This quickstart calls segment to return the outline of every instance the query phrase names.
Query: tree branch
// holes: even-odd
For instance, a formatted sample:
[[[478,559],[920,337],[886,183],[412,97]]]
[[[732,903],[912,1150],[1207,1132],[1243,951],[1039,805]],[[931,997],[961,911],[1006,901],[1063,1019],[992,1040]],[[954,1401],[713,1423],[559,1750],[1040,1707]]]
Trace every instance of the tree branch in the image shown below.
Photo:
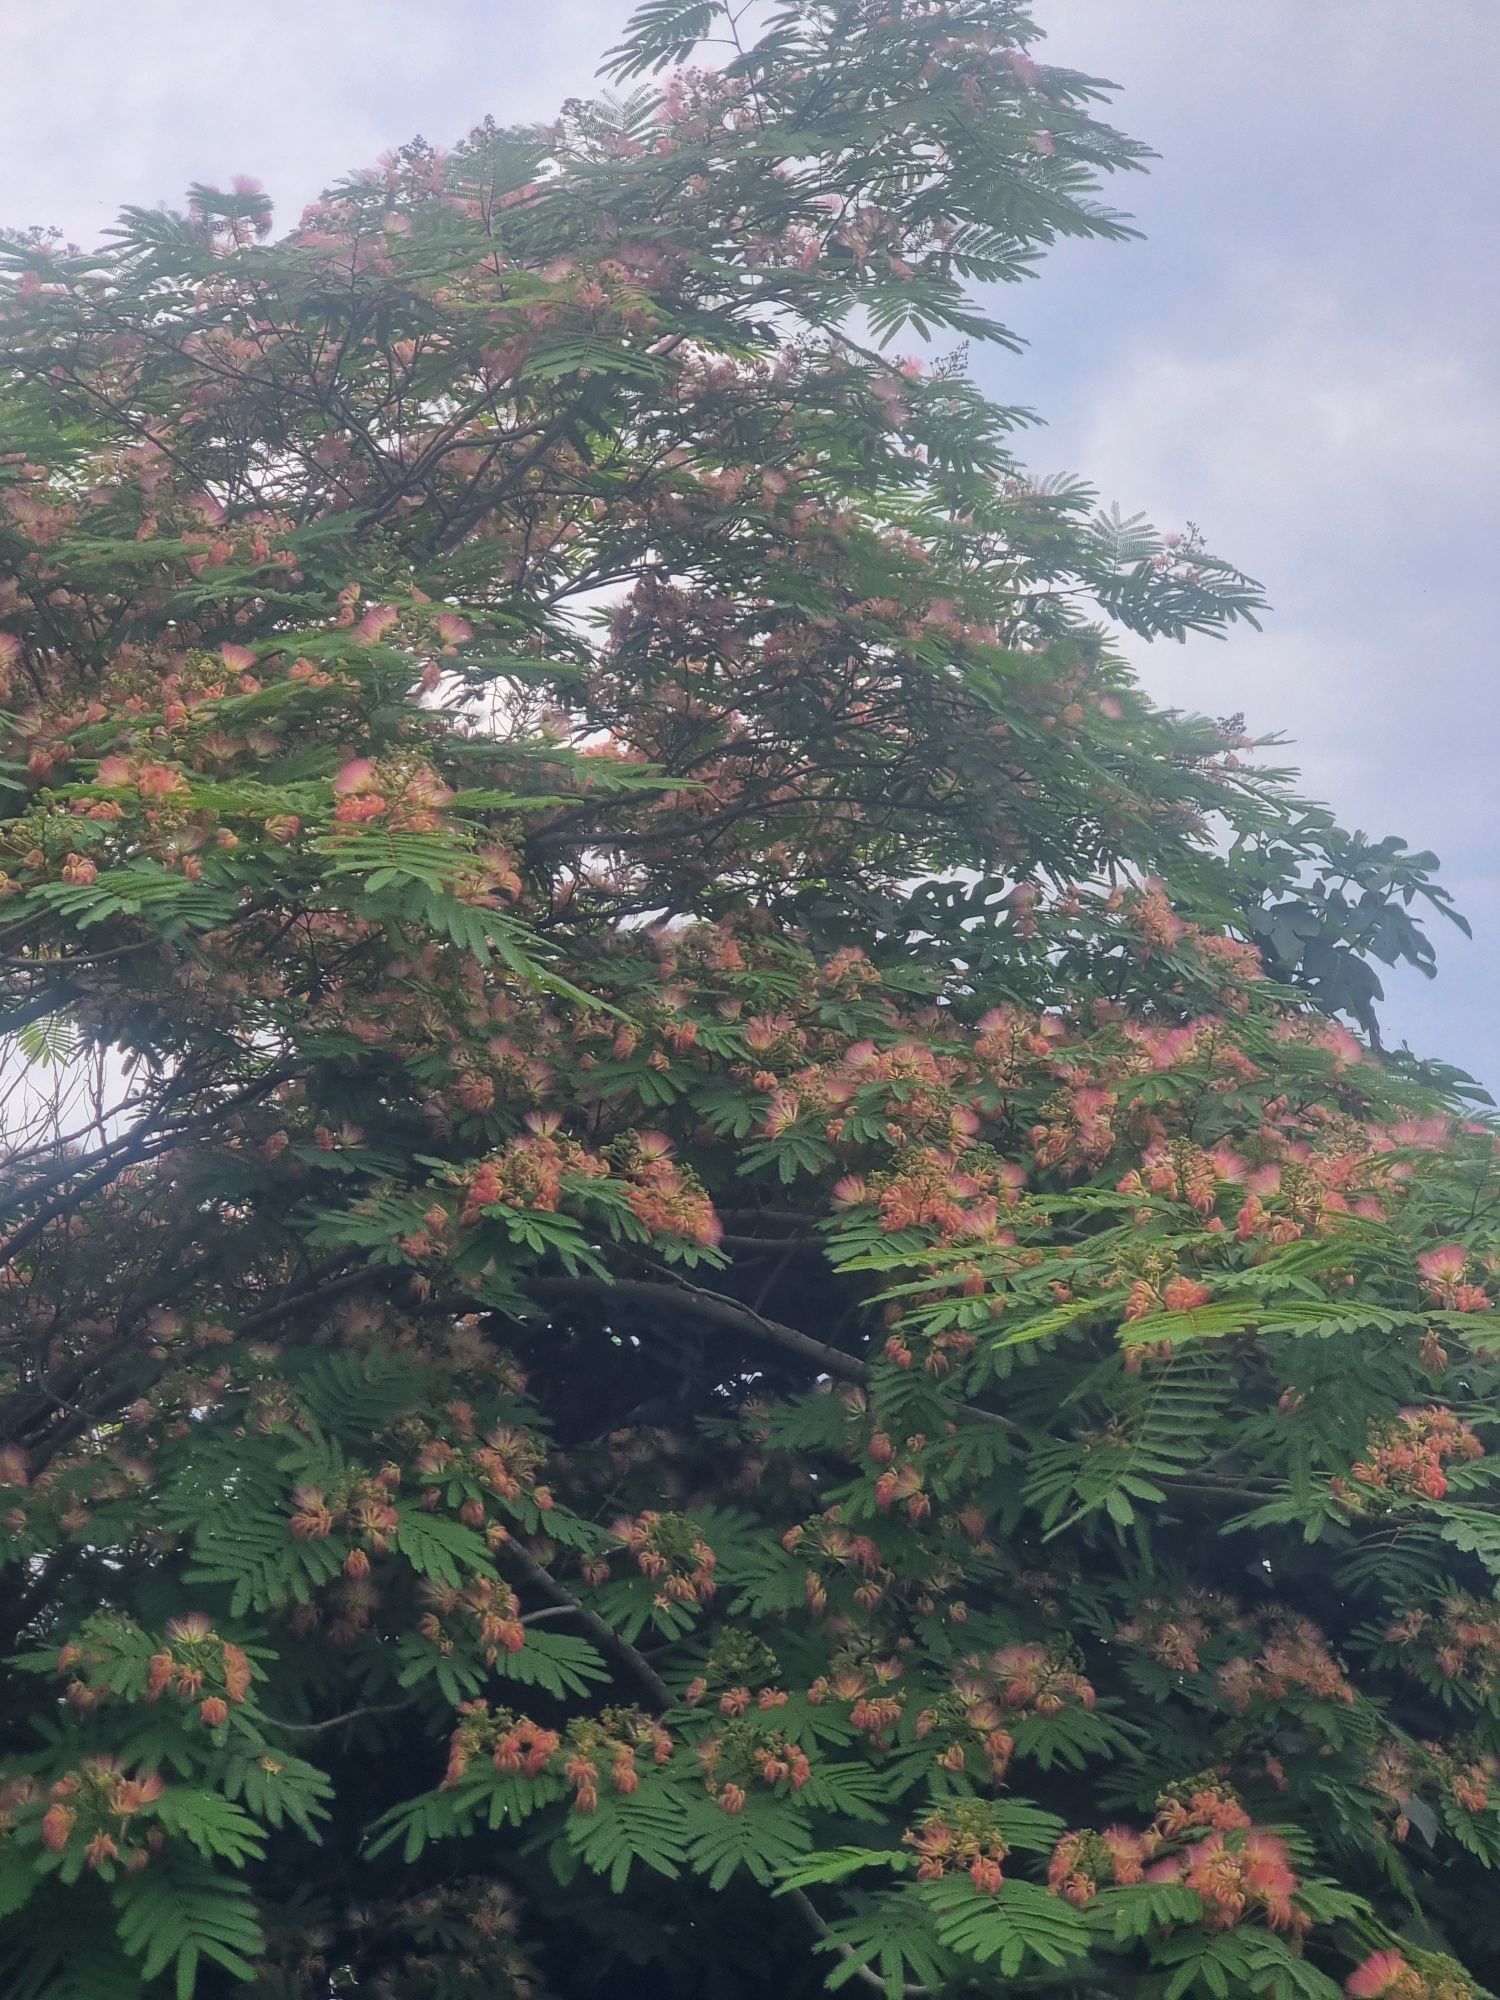
[[[54,1220],[118,1178],[126,1167],[144,1162],[222,1124],[234,1113],[259,1101],[296,1072],[283,1064],[214,1109],[177,1127],[156,1123],[145,1117],[128,1133],[75,1163],[70,1162],[43,1181],[43,1190],[73,1178],[75,1184],[23,1224],[0,1245],[0,1269],[11,1261]],[[33,1183],[22,1190],[22,1200],[39,1191]]]
[[[81,997],[81,990],[70,982],[64,982],[63,986],[56,990],[35,995],[18,1003],[0,1016],[0,1035],[8,1035],[16,1032],[32,1022],[62,1010],[72,1001]],[[31,963],[28,961],[12,960],[12,964]],[[45,966],[46,961],[38,961],[38,966]]]
[[[790,1900],[820,1937],[829,1941],[834,1949],[846,1963],[853,1963],[857,1957],[852,1948],[832,1936],[832,1930],[803,1891],[794,1888],[786,1892]],[[880,1994],[889,1995],[891,1990],[886,1981],[870,1965],[854,1964],[853,1976]],[[934,1991],[922,1984],[906,1982],[897,1989],[903,2000],[924,2000]]]
[[[547,1277],[529,1280],[529,1289],[542,1297],[576,1295],[676,1305],[704,1319],[777,1346],[816,1367],[819,1372],[864,1385],[871,1379],[867,1363],[781,1322],[769,1319],[740,1301],[687,1283],[626,1279],[609,1280],[584,1277]],[[964,1403],[960,1412],[968,1418],[1012,1431],[1020,1428],[1004,1414]]]
[[[505,1543],[497,1553],[502,1562],[508,1559],[526,1582],[557,1609],[571,1611],[600,1646],[615,1656],[650,1694],[658,1709],[666,1709],[676,1705],[668,1687],[641,1653],[593,1612],[581,1603],[513,1537]]]
[[[550,1277],[530,1280],[529,1289],[540,1297],[576,1295],[618,1299],[646,1304],[674,1305],[704,1319],[774,1345],[815,1366],[821,1372],[859,1383],[868,1381],[868,1369],[862,1361],[778,1321],[768,1319],[737,1300],[692,1285],[631,1279],[606,1280],[583,1277]]]
[[[318,1722],[297,1722],[263,1712],[265,1720],[277,1728],[300,1734],[318,1734],[366,1717],[401,1713],[414,1706],[418,1698],[414,1696],[396,1703],[366,1705]]]

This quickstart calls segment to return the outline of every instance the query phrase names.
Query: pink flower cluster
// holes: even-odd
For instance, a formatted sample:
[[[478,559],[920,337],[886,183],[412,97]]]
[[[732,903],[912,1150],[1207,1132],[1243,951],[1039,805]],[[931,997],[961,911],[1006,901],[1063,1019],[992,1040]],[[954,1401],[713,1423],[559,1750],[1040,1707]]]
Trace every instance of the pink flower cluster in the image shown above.
[[[1364,1486],[1431,1500],[1442,1500],[1449,1488],[1444,1466],[1452,1460],[1471,1461],[1484,1457],[1484,1447],[1469,1425],[1447,1408],[1435,1407],[1423,1409],[1403,1409],[1393,1422],[1372,1425],[1364,1457],[1351,1466],[1350,1477]]]

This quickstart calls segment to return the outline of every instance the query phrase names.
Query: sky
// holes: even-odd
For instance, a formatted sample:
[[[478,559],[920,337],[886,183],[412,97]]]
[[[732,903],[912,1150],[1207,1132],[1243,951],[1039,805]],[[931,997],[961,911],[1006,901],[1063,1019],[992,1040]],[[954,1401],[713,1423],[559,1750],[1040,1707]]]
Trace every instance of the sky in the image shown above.
[[[1500,1091],[1500,821],[1492,768],[1500,751],[1500,697],[1493,668],[1500,513],[1500,348],[1494,339],[1500,277],[1500,134],[1490,104],[1500,57],[1500,6],[1489,0],[1142,0],[1033,0],[1049,58],[1119,83],[1113,119],[1161,157],[1111,190],[1145,234],[1131,245],[1068,245],[1001,302],[1026,351],[973,357],[985,387],[1047,419],[1022,448],[1035,470],[1082,473],[1108,502],[1171,526],[1198,522],[1212,547],[1263,581],[1274,608],[1263,633],[1131,649],[1142,678],[1158,699],[1286,733],[1307,794],[1332,803],[1345,824],[1435,850],[1476,941],[1438,926],[1439,979],[1388,978],[1385,1037],[1463,1066]],[[591,94],[597,59],[629,18],[630,0],[251,0],[209,10],[191,0],[10,0],[0,13],[0,73],[11,81],[0,131],[0,224],[50,223],[92,243],[123,203],[179,202],[189,182],[256,174],[288,224],[319,187],[417,133],[447,144],[489,112],[502,122],[548,118],[566,96]]]

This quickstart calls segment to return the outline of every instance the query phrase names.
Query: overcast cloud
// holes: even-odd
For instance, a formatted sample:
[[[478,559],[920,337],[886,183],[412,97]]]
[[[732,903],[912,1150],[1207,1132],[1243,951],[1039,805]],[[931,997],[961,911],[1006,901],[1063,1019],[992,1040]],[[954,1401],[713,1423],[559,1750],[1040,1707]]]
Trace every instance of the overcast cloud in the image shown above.
[[[1120,82],[1117,122],[1162,153],[1150,177],[1132,176],[1115,190],[1148,237],[1128,247],[1070,246],[1004,304],[1028,352],[978,359],[988,387],[1047,416],[1028,451],[1038,469],[1080,471],[1126,510],[1202,525],[1212,546],[1264,579],[1276,610],[1264,635],[1139,650],[1139,670],[1158,697],[1291,734],[1307,791],[1332,801],[1346,822],[1436,848],[1478,941],[1442,927],[1440,980],[1393,983],[1386,1027],[1500,1085],[1500,835],[1491,767],[1500,744],[1500,704],[1492,671],[1500,401],[1495,335],[1499,147],[1490,100],[1500,56],[1500,8],[1484,0],[1154,0],[1035,0],[1055,58]],[[595,59],[629,17],[629,0],[249,0],[211,11],[185,0],[10,0],[0,24],[6,115],[0,126],[0,221],[53,223],[92,241],[123,202],[179,202],[187,183],[249,171],[267,183],[286,222],[321,185],[416,133],[448,143],[489,111],[502,121],[549,117],[564,96],[589,92]]]

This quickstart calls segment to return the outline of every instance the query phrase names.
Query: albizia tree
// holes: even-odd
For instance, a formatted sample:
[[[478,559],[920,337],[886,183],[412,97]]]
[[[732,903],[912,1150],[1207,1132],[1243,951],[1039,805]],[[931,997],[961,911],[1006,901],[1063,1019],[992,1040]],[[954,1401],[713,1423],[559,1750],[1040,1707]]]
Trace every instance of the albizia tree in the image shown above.
[[[995,1992],[1467,2000],[1500,1954],[1500,1650],[1496,1138],[1438,1073],[1379,1052],[1367,955],[1431,963],[1411,902],[1445,903],[1423,856],[1349,837],[1247,758],[1243,730],[1153,710],[1108,644],[1110,628],[1176,636],[1254,615],[1255,586],[1197,543],[1099,515],[1085,487],[1027,478],[949,341],[1007,338],[970,297],[1062,237],[1123,233],[1097,187],[1140,151],[1095,117],[1099,85],[1036,60],[1026,12],[1004,0],[811,0],[736,23],[723,5],[654,1],[613,63],[637,95],[534,132],[484,128],[446,156],[417,143],[333,190],[277,240],[255,185],[195,190],[186,215],[130,212],[106,253],[13,237],[0,293],[1,1031],[95,1082],[72,1123],[16,1089],[0,1196],[0,1981],[8,2000],[516,1996]]]

